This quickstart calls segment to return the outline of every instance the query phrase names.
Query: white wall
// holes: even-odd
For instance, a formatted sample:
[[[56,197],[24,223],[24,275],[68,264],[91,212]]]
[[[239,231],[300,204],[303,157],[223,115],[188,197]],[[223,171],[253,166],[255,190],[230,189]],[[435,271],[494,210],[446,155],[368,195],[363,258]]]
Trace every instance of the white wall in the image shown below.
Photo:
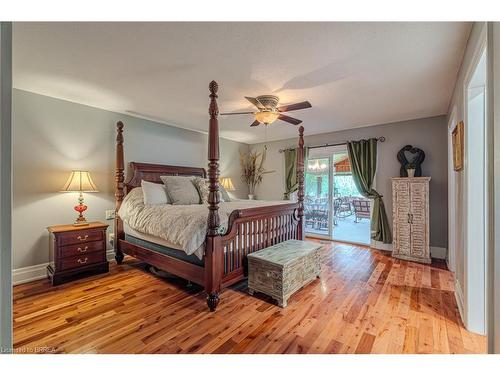
[[[410,144],[423,150],[427,154],[422,166],[423,175],[432,177],[430,188],[430,242],[433,247],[447,248],[447,125],[445,116],[439,116],[430,118],[366,127],[317,135],[307,136],[307,124],[305,124],[305,145],[318,145],[328,143],[341,143],[347,141],[375,137],[386,136],[386,142],[378,144],[378,165],[376,179],[376,190],[383,195],[388,217],[392,227],[392,206],[391,177],[399,176],[400,164],[397,159],[397,152],[406,145]],[[297,145],[297,138],[283,141],[272,142],[268,143],[268,161],[265,168],[277,172],[265,176],[262,185],[257,188],[257,195],[259,199],[281,199],[284,191],[284,161],[283,154],[278,153],[279,149]],[[251,145],[251,149],[262,149],[263,144]],[[274,124],[270,126],[290,126],[283,124]]]
[[[48,241],[47,226],[74,222],[77,213],[73,209],[77,199],[77,193],[60,193],[59,191],[72,169],[88,169],[100,192],[84,194],[88,208],[85,214],[88,220],[105,220],[105,211],[114,208],[115,123],[119,120],[124,121],[125,153],[126,162],[133,161],[203,167],[207,167],[207,135],[145,120],[14,89],[13,96],[13,225],[13,269],[20,268],[48,262]],[[221,139],[221,176],[231,177],[237,189],[235,196],[246,197],[247,189],[240,181],[239,150],[248,151],[248,145]],[[111,227],[108,234],[113,232]]]
[[[11,271],[12,263],[11,220],[11,187],[11,116],[12,82],[12,27],[10,23],[0,22],[0,163],[0,241],[0,348],[6,350],[12,348],[12,288]]]

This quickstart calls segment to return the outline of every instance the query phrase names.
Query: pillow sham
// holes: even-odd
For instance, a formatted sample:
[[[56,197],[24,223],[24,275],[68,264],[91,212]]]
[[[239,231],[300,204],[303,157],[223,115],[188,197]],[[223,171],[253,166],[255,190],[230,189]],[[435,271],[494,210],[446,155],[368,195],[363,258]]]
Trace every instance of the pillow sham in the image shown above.
[[[190,176],[160,176],[160,178],[166,186],[167,193],[173,205],[183,205],[200,204],[200,195],[198,191],[193,182],[194,178]]]
[[[166,204],[170,203],[167,193],[165,185],[156,183],[149,182],[142,179],[141,183],[141,187],[143,192],[143,196],[144,204],[149,205],[153,205]]]

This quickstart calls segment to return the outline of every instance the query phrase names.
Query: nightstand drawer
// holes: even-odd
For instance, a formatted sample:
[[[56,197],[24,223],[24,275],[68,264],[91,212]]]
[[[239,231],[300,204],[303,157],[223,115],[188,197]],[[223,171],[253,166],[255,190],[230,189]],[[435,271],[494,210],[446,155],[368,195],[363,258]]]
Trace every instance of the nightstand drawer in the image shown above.
[[[87,242],[104,240],[103,239],[104,230],[83,230],[81,231],[75,231],[67,233],[61,234],[59,237],[60,245],[63,246],[73,244],[79,244]]]
[[[81,267],[88,265],[106,261],[104,252],[93,252],[95,253],[84,254],[77,256],[69,257],[60,259],[60,270],[64,270]]]
[[[99,251],[104,252],[104,245],[103,241],[95,241],[93,242],[87,242],[79,244],[73,245],[69,245],[61,247],[61,252],[60,256],[66,258],[64,257],[69,257],[85,255],[94,252]]]

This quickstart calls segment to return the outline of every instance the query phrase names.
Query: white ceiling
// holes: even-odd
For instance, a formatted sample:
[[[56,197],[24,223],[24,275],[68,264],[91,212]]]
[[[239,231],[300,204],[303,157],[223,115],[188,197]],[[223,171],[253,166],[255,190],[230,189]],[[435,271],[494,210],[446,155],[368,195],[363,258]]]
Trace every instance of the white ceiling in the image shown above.
[[[271,93],[280,96],[282,105],[309,99],[313,108],[289,113],[302,120],[307,134],[316,134],[351,128],[439,115],[446,113],[471,25],[467,23],[15,23],[14,28],[14,87],[24,90],[122,113],[148,118],[178,127],[204,131],[208,130],[208,84],[213,78],[219,82],[219,107],[222,112],[254,109],[243,97]],[[264,142],[264,127],[250,128],[251,115],[220,116],[221,136],[246,143]],[[278,121],[268,128],[267,140],[274,140],[295,137],[297,133],[295,126]]]

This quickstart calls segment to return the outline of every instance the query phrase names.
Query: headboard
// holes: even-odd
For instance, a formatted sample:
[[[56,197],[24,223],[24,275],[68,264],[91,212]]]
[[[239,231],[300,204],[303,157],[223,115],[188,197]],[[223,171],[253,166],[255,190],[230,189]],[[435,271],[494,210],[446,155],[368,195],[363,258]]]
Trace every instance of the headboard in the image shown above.
[[[133,188],[141,186],[141,180],[158,183],[162,183],[160,176],[196,176],[206,178],[206,172],[204,168],[165,165],[144,163],[131,162],[130,166],[132,170],[132,176],[130,180],[125,183],[125,195],[133,189]]]

